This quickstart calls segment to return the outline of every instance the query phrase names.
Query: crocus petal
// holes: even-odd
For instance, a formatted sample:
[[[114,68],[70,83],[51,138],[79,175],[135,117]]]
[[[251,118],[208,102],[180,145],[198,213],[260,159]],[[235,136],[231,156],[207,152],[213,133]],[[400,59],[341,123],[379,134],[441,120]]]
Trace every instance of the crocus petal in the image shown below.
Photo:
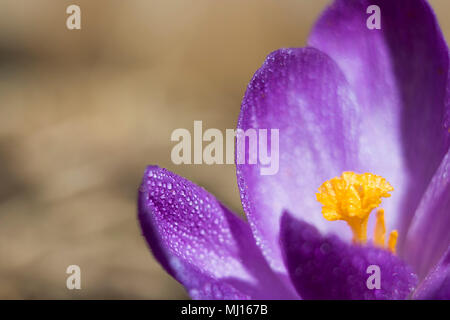
[[[300,294],[305,299],[404,299],[410,294],[415,286],[417,278],[411,271],[411,269],[398,258],[386,250],[367,246],[351,245],[344,242],[334,235],[324,237],[311,225],[303,221],[294,219],[288,212],[282,216],[280,239],[284,254],[284,258],[292,281]],[[369,277],[378,275],[374,272],[379,272],[380,288],[373,287],[369,290],[369,285],[376,285],[376,281]],[[378,270],[369,268],[379,268]]]
[[[450,244],[450,234],[449,230],[450,222],[450,151],[448,151],[441,164],[428,187],[415,215],[407,234],[404,253],[406,261],[415,267],[415,271],[422,277],[428,273],[430,268],[438,262],[441,256],[447,249]]]
[[[396,227],[400,229],[400,246],[413,215],[427,186],[449,147],[448,130],[444,118],[449,106],[445,101],[449,62],[448,50],[434,14],[425,0],[336,0],[322,16],[313,30],[308,43],[329,55],[340,66],[355,93],[358,105],[362,111],[361,156],[364,171],[370,171],[385,177],[394,187],[396,191],[386,204],[386,221],[389,229]],[[372,5],[377,5],[381,11],[381,30],[369,29],[365,23],[374,12],[367,9]]]
[[[359,127],[358,111],[352,101],[352,96],[345,78],[337,66],[328,56],[313,48],[302,49],[281,49],[269,55],[263,65],[256,73],[248,86],[242,105],[237,127],[242,130],[257,129],[279,129],[279,171],[272,175],[262,175],[261,164],[237,164],[237,178],[243,206],[257,242],[272,267],[279,272],[285,273],[278,242],[279,226],[282,211],[286,209],[319,227],[323,231],[334,230],[350,239],[349,228],[340,222],[328,222],[322,217],[320,204],[316,200],[315,192],[324,181],[338,175],[347,170],[356,170],[357,139]],[[272,147],[271,134],[267,133],[269,154]],[[237,151],[237,158],[242,157],[239,145]],[[248,143],[245,152],[249,155]]]
[[[242,299],[246,298],[261,299],[289,299],[297,296],[283,287],[280,280],[270,269],[254,242],[250,229],[246,223],[232,213],[201,187],[165,169],[151,166],[146,170],[139,193],[139,219],[144,236],[157,259],[170,274],[183,284],[193,299]]]
[[[426,300],[450,300],[450,245],[446,252],[442,257],[440,261],[434,269],[426,278],[421,284],[416,291],[413,298],[417,299]]]

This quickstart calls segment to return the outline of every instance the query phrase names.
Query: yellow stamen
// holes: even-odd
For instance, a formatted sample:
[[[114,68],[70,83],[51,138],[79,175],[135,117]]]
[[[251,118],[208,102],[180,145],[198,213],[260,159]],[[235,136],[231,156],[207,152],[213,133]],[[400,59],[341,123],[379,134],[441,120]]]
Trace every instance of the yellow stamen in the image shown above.
[[[353,234],[353,241],[356,243],[365,243],[367,240],[367,225],[370,213],[381,204],[381,197],[391,197],[389,192],[394,190],[392,186],[382,177],[370,173],[358,174],[351,172],[344,172],[340,177],[336,177],[324,182],[319,188],[319,193],[316,193],[317,199],[323,206],[322,211],[324,218],[330,221],[341,220],[345,220],[352,230]],[[384,209],[378,209],[374,240],[375,244],[384,247],[386,228],[385,229],[384,213]],[[393,231],[390,236],[389,241],[389,249],[390,247],[392,238],[393,247],[395,248],[396,236],[397,232]]]
[[[398,236],[398,232],[397,230],[393,230],[390,234],[388,242],[388,247],[391,252],[395,254],[396,252],[396,245]]]
[[[374,244],[380,247],[384,247],[385,243],[385,238],[386,230],[384,216],[384,209],[379,209],[377,212],[376,219],[377,217],[376,222],[374,234]]]

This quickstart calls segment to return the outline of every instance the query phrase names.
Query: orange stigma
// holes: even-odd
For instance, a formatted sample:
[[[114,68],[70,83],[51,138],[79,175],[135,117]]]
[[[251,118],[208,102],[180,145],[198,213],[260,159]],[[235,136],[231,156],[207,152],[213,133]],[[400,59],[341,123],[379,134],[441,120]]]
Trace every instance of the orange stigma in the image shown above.
[[[324,218],[330,221],[341,220],[345,220],[352,230],[353,234],[353,242],[362,244],[367,242],[367,226],[370,213],[381,204],[382,197],[386,198],[392,196],[389,192],[394,190],[392,186],[382,177],[370,173],[358,174],[351,172],[344,172],[340,177],[336,177],[326,181],[319,187],[319,193],[316,193],[317,199],[323,206],[322,211]],[[378,209],[374,235],[374,245],[388,249],[394,253],[398,235],[397,230],[391,231],[387,245],[385,245],[385,238],[386,230],[384,216],[384,209]]]

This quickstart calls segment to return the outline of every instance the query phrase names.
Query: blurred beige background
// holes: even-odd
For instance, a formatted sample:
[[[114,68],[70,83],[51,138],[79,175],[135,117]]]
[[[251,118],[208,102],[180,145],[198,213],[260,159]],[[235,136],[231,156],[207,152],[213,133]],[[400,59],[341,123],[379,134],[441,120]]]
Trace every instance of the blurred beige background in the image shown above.
[[[183,288],[166,274],[153,259],[139,230],[136,218],[136,194],[146,164],[158,164],[188,178],[205,187],[238,213],[242,213],[233,166],[174,166],[170,160],[170,152],[174,144],[170,140],[170,133],[177,128],[192,128],[194,120],[202,120],[205,128],[234,129],[246,85],[267,54],[279,47],[303,47],[311,26],[328,0],[128,0],[73,0],[0,0],[0,299],[90,298],[157,299],[187,298]],[[82,30],[69,31],[66,27],[66,6],[77,3],[82,9]],[[446,36],[450,37],[449,0],[431,0]],[[82,290],[66,290],[66,269],[69,264],[78,264],[82,271]]]

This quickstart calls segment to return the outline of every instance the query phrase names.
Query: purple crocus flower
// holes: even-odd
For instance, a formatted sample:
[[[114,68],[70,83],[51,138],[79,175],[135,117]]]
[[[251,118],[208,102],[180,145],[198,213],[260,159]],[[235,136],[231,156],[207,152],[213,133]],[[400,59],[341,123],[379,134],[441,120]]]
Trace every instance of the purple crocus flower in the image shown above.
[[[242,220],[201,187],[167,170],[152,166],[146,169],[139,195],[139,218],[145,238],[161,265],[186,288],[193,299],[450,299],[450,117],[449,52],[433,12],[425,0],[336,0],[323,14],[312,31],[306,48],[278,50],[269,55],[248,86],[242,105],[237,127],[243,129],[279,128],[279,172],[271,176],[260,175],[260,165],[237,164],[237,179],[243,206],[248,222]],[[381,7],[381,29],[369,30],[366,25],[367,9],[371,4]],[[368,266],[379,266],[381,288],[368,288]],[[375,221],[369,218],[369,213],[390,195],[384,201]],[[384,237],[387,230],[392,232],[387,245]],[[374,236],[366,228],[375,225]]]

